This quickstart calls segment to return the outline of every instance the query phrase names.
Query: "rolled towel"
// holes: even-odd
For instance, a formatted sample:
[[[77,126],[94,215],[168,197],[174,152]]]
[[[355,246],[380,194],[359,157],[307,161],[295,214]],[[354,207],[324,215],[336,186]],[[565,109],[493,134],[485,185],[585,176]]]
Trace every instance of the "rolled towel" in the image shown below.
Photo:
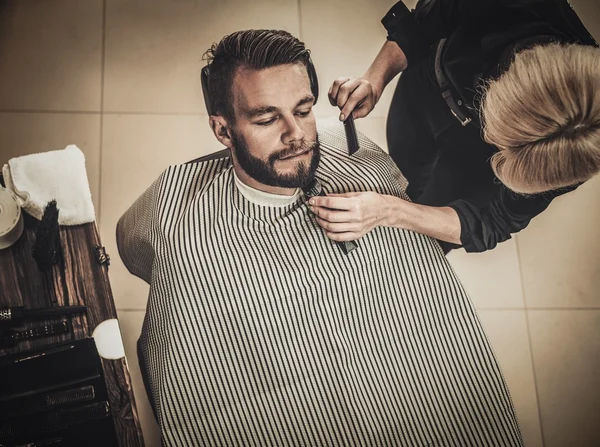
[[[95,213],[88,181],[85,164],[85,157],[82,151],[75,145],[69,145],[65,149],[52,151],[12,158],[3,166],[2,171],[7,188],[17,195],[24,202],[22,206],[25,211],[40,221],[45,208],[49,201],[56,200],[59,210],[59,225],[77,225],[95,221]]]

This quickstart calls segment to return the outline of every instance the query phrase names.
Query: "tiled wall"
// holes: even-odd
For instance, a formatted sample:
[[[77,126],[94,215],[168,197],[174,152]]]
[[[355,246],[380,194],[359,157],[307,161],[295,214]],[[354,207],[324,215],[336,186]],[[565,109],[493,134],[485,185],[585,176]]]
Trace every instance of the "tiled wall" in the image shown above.
[[[114,236],[116,220],[164,168],[220,149],[209,129],[200,90],[199,76],[204,50],[227,33],[242,28],[283,28],[302,38],[312,50],[323,93],[337,76],[362,74],[377,53],[386,35],[379,21],[394,0],[257,0],[250,2],[239,0],[6,0],[0,2],[0,163],[13,156],[61,148],[74,142],[84,151],[102,239],[113,259],[110,275],[147,446],[159,446],[158,433],[141,383],[135,350],[146,304],[147,286],[128,274],[118,258]],[[545,213],[534,220],[528,228],[490,253],[470,255],[455,251],[449,258],[471,295],[505,373],[528,447],[600,446],[600,178],[595,178],[574,192],[556,200]],[[385,148],[385,118],[395,80],[371,115],[357,123],[360,129]],[[571,2],[595,36],[600,39],[600,4],[595,0],[575,0]],[[316,109],[317,117],[336,116],[323,95]]]

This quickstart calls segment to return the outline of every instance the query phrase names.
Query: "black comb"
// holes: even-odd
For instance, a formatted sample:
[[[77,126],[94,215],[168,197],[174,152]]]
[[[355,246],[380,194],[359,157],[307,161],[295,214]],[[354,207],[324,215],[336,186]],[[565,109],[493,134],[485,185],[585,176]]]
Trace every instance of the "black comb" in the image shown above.
[[[57,335],[61,335],[69,332],[70,328],[69,324],[64,321],[60,323],[37,326],[26,330],[4,329],[0,330],[0,348],[4,349],[11,348],[17,345],[19,342],[35,338],[52,336]]]
[[[344,121],[344,126],[346,137],[348,149],[348,154],[352,155],[360,149],[359,145],[357,133],[354,121],[352,114]]]
[[[302,188],[307,200],[313,197],[320,196],[327,196],[323,190],[321,183],[315,178],[310,182]],[[336,241],[336,245],[337,244],[345,254],[347,254],[359,246],[356,241]]]

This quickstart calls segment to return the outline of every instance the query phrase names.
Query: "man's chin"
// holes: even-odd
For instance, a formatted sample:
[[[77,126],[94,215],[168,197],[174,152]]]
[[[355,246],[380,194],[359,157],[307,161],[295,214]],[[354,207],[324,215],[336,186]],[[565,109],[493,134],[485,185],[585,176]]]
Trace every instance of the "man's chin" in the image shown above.
[[[272,186],[291,188],[301,188],[314,177],[314,172],[310,172],[310,162],[300,162],[287,169],[276,169],[277,176]]]

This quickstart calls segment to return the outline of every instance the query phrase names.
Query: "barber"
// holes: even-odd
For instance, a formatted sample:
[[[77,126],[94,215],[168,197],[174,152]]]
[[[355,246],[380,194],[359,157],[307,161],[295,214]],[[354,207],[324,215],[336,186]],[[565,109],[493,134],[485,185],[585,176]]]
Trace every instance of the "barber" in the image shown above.
[[[570,191],[600,171],[600,49],[566,0],[421,0],[412,12],[400,1],[382,18],[388,37],[377,57],[362,78],[337,78],[329,90],[329,101],[341,109],[340,121],[352,114],[355,119],[367,116],[376,105],[386,85],[401,71],[387,120],[388,151],[410,184],[406,191],[412,202],[374,192],[360,192],[311,199],[318,221],[332,240],[341,241],[358,239],[379,225],[409,229],[438,239],[446,253],[453,248],[463,246],[467,252],[482,252],[493,248],[527,226],[531,219],[546,209],[553,198]]]

